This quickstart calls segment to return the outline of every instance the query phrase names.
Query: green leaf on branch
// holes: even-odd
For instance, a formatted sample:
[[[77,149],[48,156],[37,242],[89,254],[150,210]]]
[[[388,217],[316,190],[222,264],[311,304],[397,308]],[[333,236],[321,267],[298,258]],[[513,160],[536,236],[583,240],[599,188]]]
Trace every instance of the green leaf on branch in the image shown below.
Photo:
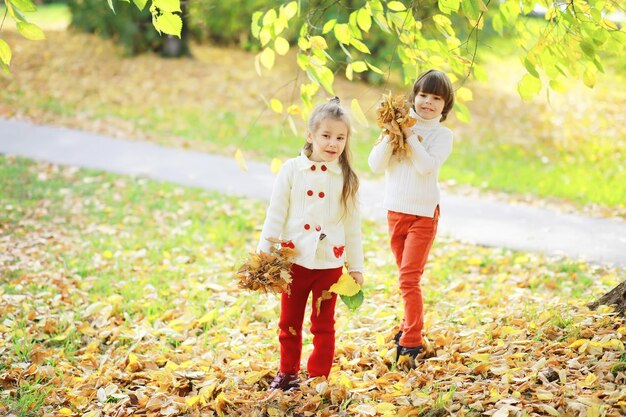
[[[348,45],[350,44],[351,37],[350,30],[347,24],[336,24],[334,27],[334,33],[337,40],[342,43]]]
[[[1,62],[7,66],[9,66],[11,61],[12,55],[11,50],[8,44],[2,39],[0,39],[0,62]]]
[[[167,12],[172,13],[177,12],[181,12],[180,1],[181,0],[153,0],[153,4],[159,9],[163,12]]]
[[[325,23],[322,30],[322,34],[326,34],[332,30],[333,30],[336,24],[336,19],[331,19]]]
[[[406,10],[406,8],[404,4],[399,1],[392,1],[387,4],[388,9],[392,11],[398,12]]]
[[[541,80],[529,74],[525,74],[518,84],[518,92],[523,100],[526,101],[530,100],[536,96],[541,90],[542,84]]]
[[[322,86],[329,94],[334,95],[333,85],[334,81],[334,75],[332,71],[328,68],[324,66],[318,66],[312,65],[307,70],[307,74],[312,81]]]
[[[297,14],[299,9],[298,6],[298,2],[294,1],[293,0],[292,2],[285,4],[280,7],[280,15],[283,16],[288,20],[292,18]]]
[[[17,22],[16,26],[21,35],[25,38],[31,40],[41,40],[45,39],[45,35],[41,29],[36,25],[31,23],[25,22]]]
[[[33,12],[37,10],[37,7],[33,4],[31,0],[9,0],[15,8],[19,9],[23,12]]]
[[[527,56],[527,58],[524,59],[524,66],[527,71],[533,76],[537,78],[539,78],[539,74],[535,68],[535,66],[530,61]]]
[[[362,8],[358,10],[357,15],[357,21],[358,25],[364,32],[368,32],[370,30],[372,22],[371,13],[370,11],[365,8]]]
[[[139,10],[143,11],[147,3],[147,0],[133,0],[133,2]]]
[[[114,14],[115,12],[115,10],[113,5],[112,0],[107,0],[109,7],[113,12]]]
[[[463,104],[457,101],[454,104],[454,109],[456,117],[461,121],[465,123],[469,123],[470,121],[470,112],[468,108]]]
[[[267,69],[271,69],[274,65],[275,59],[275,55],[274,51],[270,48],[266,48],[261,52],[260,57],[260,61],[263,66]]]
[[[457,12],[459,9],[460,5],[460,1],[458,0],[439,0],[438,3],[439,10],[444,13],[449,14],[452,12]]]
[[[358,73],[362,72],[367,71],[367,64],[363,61],[355,61],[350,64],[352,67],[353,71]]]
[[[359,40],[355,38],[352,38],[350,42],[351,45],[355,47],[358,51],[363,52],[361,53],[371,54],[371,52],[368,47],[364,43]]]
[[[286,55],[289,50],[290,46],[288,41],[284,38],[280,36],[275,39],[274,44],[274,50],[275,48],[277,54],[282,55]]]
[[[180,38],[182,29],[182,20],[180,16],[175,14],[166,12],[161,15],[157,16],[155,21],[153,18],[153,23],[156,29],[160,32],[176,36]]]

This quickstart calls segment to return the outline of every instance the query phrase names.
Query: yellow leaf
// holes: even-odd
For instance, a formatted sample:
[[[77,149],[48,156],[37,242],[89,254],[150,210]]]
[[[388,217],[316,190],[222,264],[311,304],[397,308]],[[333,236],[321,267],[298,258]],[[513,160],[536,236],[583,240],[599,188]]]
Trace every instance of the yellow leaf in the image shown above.
[[[352,296],[358,293],[361,288],[348,273],[344,273],[337,282],[330,287],[329,291],[341,295]]]
[[[267,69],[271,69],[273,67],[275,60],[275,52],[270,48],[266,48],[261,52],[260,57],[260,61],[263,66]]]
[[[577,384],[578,386],[582,388],[587,387],[591,387],[597,379],[597,377],[595,374],[591,373],[589,374],[588,374],[584,381],[579,381]]]
[[[379,333],[377,333],[376,338],[377,346],[380,347],[385,345],[385,339],[383,335]]]
[[[323,37],[319,36],[314,36],[310,38],[310,43],[312,48],[319,49],[327,49],[328,47],[326,41]]]
[[[478,266],[482,264],[482,259],[477,257],[472,257],[467,260],[467,264],[475,266]]]
[[[241,150],[237,149],[235,153],[235,159],[237,164],[242,171],[248,171],[248,168],[245,159]]]
[[[212,311],[205,313],[198,321],[199,324],[205,324],[214,321],[217,317],[217,310],[212,310]]]
[[[112,252],[110,250],[106,250],[102,253],[102,257],[105,259],[111,259],[113,256]]]
[[[270,106],[271,110],[279,114],[283,112],[283,105],[281,101],[275,98],[272,98],[270,101]]]
[[[299,115],[301,112],[300,107],[297,105],[290,105],[287,109],[287,113],[291,115]]]
[[[601,347],[615,350],[624,351],[625,349],[624,345],[620,340],[616,339],[611,339],[601,344]]]
[[[395,412],[396,408],[394,404],[387,402],[382,402],[376,405],[376,409],[377,413],[382,414],[395,414]]]
[[[537,397],[538,399],[544,401],[548,401],[555,397],[554,396],[551,392],[545,391],[538,391],[537,393]]]
[[[352,113],[359,123],[365,127],[368,127],[369,125],[368,121],[362,110],[360,105],[357,99],[352,99],[351,105],[351,109]]]
[[[279,55],[286,55],[289,50],[290,45],[288,41],[284,38],[279,36],[275,39],[274,43],[274,47],[276,51]]]
[[[7,66],[10,65],[11,58],[12,56],[11,51],[9,46],[4,40],[0,39],[0,61],[7,65]]]
[[[185,401],[188,407],[193,407],[197,405],[200,401],[201,400],[200,396],[193,396],[185,399]]]
[[[61,416],[72,416],[73,414],[72,410],[68,408],[65,407],[58,410],[58,414]]]
[[[575,349],[579,348],[580,346],[589,341],[586,339],[579,339],[577,340],[568,346],[568,348]]]
[[[469,88],[465,87],[462,87],[455,91],[455,96],[459,98],[459,100],[464,101],[471,101],[473,100],[473,96],[472,92]]]
[[[591,405],[587,410],[587,412],[586,417],[599,417],[602,415],[600,406],[596,405]]]
[[[470,359],[480,362],[485,362],[489,361],[490,357],[490,354],[489,354],[483,353],[485,354],[475,354],[470,356]]]
[[[403,3],[402,3],[399,1],[392,1],[387,4],[388,9],[394,11],[402,11],[406,10],[406,8]]]
[[[271,172],[274,174],[278,173],[282,165],[282,161],[280,159],[274,158],[273,158],[271,162]]]

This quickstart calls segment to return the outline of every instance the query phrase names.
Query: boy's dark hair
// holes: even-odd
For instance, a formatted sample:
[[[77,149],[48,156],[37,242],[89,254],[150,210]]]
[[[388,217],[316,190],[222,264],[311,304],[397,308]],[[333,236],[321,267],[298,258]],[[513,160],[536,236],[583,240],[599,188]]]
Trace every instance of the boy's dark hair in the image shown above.
[[[412,92],[409,98],[409,102],[414,111],[415,98],[419,92],[423,92],[427,94],[433,94],[442,97],[445,102],[440,121],[445,121],[449,112],[452,108],[454,104],[454,90],[451,82],[447,75],[442,71],[432,69],[423,73],[418,77],[413,86]]]

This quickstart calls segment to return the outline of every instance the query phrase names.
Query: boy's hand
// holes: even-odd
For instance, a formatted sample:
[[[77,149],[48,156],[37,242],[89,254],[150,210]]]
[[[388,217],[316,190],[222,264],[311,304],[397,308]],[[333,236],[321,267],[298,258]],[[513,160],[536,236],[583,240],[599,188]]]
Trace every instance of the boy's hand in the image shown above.
[[[354,271],[349,273],[352,278],[353,278],[355,282],[361,286],[363,285],[364,280],[363,276],[361,272]]]

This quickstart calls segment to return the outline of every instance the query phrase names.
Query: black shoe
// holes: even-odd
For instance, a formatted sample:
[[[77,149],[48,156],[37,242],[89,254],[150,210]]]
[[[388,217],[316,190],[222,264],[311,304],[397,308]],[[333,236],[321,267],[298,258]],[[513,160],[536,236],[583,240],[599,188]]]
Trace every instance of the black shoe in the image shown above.
[[[402,331],[398,331],[394,337],[393,339],[394,339],[396,346],[399,346],[399,341],[402,336],[403,332]]]
[[[278,373],[274,380],[270,385],[269,390],[274,390],[279,389],[285,391],[291,391],[299,388],[300,380],[297,374]]]
[[[398,356],[408,356],[413,359],[415,359],[423,350],[423,346],[411,347],[405,347],[398,345]]]

